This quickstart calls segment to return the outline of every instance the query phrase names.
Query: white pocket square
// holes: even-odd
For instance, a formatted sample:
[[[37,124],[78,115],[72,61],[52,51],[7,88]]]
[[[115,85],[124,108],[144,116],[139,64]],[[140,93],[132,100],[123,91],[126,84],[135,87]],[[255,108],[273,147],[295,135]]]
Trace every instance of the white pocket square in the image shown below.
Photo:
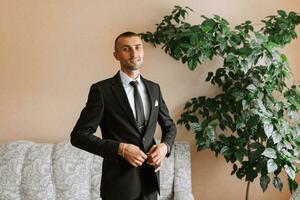
[[[155,102],[154,106],[157,107],[158,105],[158,101],[156,99]]]

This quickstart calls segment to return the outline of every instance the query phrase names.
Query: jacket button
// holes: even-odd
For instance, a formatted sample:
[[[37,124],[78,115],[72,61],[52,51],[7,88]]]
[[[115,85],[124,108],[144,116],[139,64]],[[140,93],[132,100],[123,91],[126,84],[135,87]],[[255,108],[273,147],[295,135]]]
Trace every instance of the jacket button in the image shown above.
[[[145,140],[147,139],[143,138],[143,142],[147,141]]]

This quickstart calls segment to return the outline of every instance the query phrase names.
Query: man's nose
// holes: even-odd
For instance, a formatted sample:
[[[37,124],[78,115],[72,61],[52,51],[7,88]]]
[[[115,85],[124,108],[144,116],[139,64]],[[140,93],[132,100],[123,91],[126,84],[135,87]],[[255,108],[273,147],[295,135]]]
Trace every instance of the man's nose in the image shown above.
[[[137,50],[133,49],[131,51],[131,55],[132,57],[136,57],[137,55]]]

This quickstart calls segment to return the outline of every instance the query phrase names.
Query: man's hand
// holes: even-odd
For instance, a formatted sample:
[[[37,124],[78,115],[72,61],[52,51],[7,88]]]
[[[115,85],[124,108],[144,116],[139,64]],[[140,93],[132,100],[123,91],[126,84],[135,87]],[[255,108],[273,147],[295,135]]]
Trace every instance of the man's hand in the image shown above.
[[[131,144],[120,143],[119,148],[118,154],[123,156],[132,166],[136,167],[141,166],[146,159],[147,159],[147,155],[141,150],[140,149],[138,146]]]
[[[147,162],[150,166],[151,165],[155,167],[155,172],[159,171],[162,165],[164,159],[167,153],[168,149],[167,150],[167,145],[164,143],[159,143],[161,144],[153,145],[147,154],[148,155]]]

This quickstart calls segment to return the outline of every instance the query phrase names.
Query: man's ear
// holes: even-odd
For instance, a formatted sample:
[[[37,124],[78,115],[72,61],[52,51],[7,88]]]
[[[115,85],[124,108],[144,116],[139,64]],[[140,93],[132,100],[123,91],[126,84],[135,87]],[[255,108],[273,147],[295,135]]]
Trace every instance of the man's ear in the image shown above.
[[[117,55],[116,51],[114,51],[113,54],[116,60],[119,60],[118,53]]]

